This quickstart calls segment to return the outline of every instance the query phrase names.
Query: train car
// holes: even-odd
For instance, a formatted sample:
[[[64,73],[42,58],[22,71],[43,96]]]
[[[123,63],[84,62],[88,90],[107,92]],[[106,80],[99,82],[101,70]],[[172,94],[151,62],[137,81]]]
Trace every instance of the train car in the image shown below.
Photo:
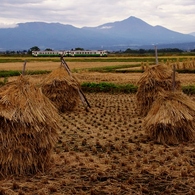
[[[32,51],[32,55],[36,57],[55,57],[62,56],[63,55],[63,51]]]
[[[32,51],[32,55],[36,57],[56,57],[60,56],[67,57],[106,57],[107,55],[107,51],[103,50],[65,50],[63,51]]]
[[[69,52],[68,56],[75,57],[105,57],[107,56],[107,52],[104,50],[72,50],[74,51],[69,51]]]

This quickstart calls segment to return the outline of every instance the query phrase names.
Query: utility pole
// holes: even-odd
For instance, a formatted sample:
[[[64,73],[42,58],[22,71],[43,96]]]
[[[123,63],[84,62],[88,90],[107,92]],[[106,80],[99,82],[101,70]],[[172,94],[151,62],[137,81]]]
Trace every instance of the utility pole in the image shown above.
[[[158,65],[158,59],[157,50],[157,46],[155,44],[155,53],[156,65]]]

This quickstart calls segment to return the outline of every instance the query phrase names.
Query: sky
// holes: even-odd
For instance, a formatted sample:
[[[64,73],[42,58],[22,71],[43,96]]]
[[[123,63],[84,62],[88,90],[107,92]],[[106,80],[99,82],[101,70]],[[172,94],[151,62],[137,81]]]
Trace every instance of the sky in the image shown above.
[[[87,26],[88,27],[95,27],[106,23],[125,20],[131,16],[136,17],[153,26],[159,25],[174,31],[187,34],[190,33],[195,32],[195,0],[125,0],[0,0],[0,28],[8,28],[17,26],[17,23],[36,22],[41,22],[69,24],[79,28]]]

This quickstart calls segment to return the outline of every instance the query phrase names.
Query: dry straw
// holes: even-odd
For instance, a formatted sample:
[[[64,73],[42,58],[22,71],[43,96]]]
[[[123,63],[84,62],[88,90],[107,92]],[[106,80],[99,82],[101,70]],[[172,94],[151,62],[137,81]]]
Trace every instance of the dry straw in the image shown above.
[[[158,142],[165,144],[177,144],[184,141],[195,141],[195,119],[194,121],[195,113],[195,105],[193,100],[189,97],[183,93],[178,91],[173,92],[164,92],[156,99],[146,117],[143,125],[150,138]]]
[[[12,174],[26,174],[35,173],[38,171],[44,171],[50,164],[52,152],[54,146],[58,138],[57,130],[60,128],[58,124],[59,120],[56,108],[54,107],[49,99],[43,95],[41,89],[31,84],[27,78],[21,75],[17,80],[6,84],[5,86],[1,87],[0,94],[0,173],[4,176]]]
[[[63,66],[60,66],[60,67],[54,70],[43,79],[41,83],[42,90],[45,95],[46,96],[53,102],[56,107],[60,112],[71,111],[78,105],[79,101],[78,87],[79,85],[76,79],[72,77],[69,76],[66,70]]]
[[[162,64],[158,64],[160,65],[155,65],[146,69],[144,73],[142,75],[137,84],[138,84],[138,90],[136,94],[138,108],[140,112],[140,115],[145,116],[146,116],[152,104],[157,97],[158,97],[159,93],[161,93],[165,90],[166,91],[171,91],[173,88],[173,81],[172,83],[173,77],[173,72],[171,68],[166,65]],[[180,82],[177,78],[177,74],[176,73],[175,85],[175,89],[180,89]]]
[[[41,81],[41,85],[43,93],[51,100],[59,111],[63,113],[67,111],[72,111],[79,103],[80,98],[82,102],[86,102],[87,100],[82,91],[81,88],[80,84],[76,78],[72,74],[68,66],[62,58],[62,62],[60,66],[49,74]]]

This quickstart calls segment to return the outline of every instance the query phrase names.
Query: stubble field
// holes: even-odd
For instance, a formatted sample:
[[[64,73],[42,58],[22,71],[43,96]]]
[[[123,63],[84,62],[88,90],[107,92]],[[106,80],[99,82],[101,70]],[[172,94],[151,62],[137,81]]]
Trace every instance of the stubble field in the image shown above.
[[[70,71],[79,70],[77,74],[75,71],[74,75],[78,78],[80,82],[108,82],[122,84],[136,84],[141,75],[141,73],[105,73],[104,74],[97,72],[91,72],[85,71],[85,69],[90,68],[98,67],[127,65],[131,65],[138,64],[138,62],[67,62],[68,66],[72,70]],[[32,61],[28,62],[27,61],[26,70],[47,70],[51,71],[59,67],[60,66],[60,62],[53,62],[49,61],[43,62],[35,62]],[[0,71],[3,70],[17,70],[21,72],[23,67],[23,63],[19,62],[13,62],[11,63],[0,63]],[[180,74],[179,76],[180,82],[181,80],[182,85],[191,85],[195,84],[195,78],[194,74]],[[32,81],[39,82],[39,80],[43,77],[37,76],[32,76]],[[15,77],[10,77],[9,80],[10,81],[15,79]]]
[[[156,194],[195,194],[195,143],[183,143],[174,146],[170,146],[158,144],[148,139],[146,134],[142,125],[144,118],[139,116],[136,101],[135,94],[85,93],[91,107],[88,112],[84,108],[81,102],[74,111],[61,114],[61,128],[59,131],[59,141],[54,149],[53,162],[49,170],[44,173],[37,173],[36,175],[22,176],[11,176],[8,178],[1,178],[0,183],[0,194],[41,195],[49,195],[47,194],[62,195],[76,194],[107,195]],[[85,71],[80,71],[73,74],[82,82],[99,82],[103,81],[124,84],[136,84],[142,73],[93,73]],[[53,70],[59,66],[59,62],[42,62],[30,63],[27,63],[27,69]],[[93,67],[108,66],[108,62],[81,63],[71,62],[68,64],[71,70],[75,69]],[[18,70],[22,69],[22,63],[5,63],[0,65],[0,70]],[[179,77],[183,85],[195,84],[195,80],[194,75],[186,74],[181,74]],[[37,82],[41,80],[44,75],[40,76],[32,76],[30,81]],[[127,62],[120,62],[121,65]],[[8,80],[14,80],[14,77]]]

